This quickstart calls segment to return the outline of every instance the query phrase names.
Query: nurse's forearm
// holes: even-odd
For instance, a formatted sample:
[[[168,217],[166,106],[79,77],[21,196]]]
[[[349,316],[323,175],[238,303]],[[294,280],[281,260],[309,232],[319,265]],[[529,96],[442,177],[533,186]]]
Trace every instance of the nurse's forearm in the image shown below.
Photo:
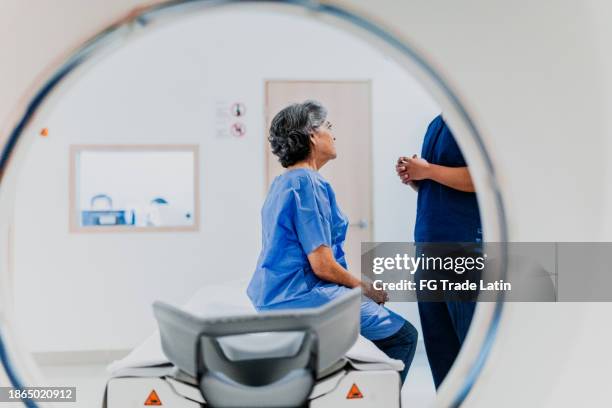
[[[475,190],[468,167],[451,167],[429,164],[428,174],[428,178],[441,184],[454,189],[465,192],[475,192]]]
[[[323,280],[345,286],[350,288],[354,288],[361,285],[361,280],[355,277],[336,261],[330,248],[324,245],[323,245],[308,254],[308,259],[312,269],[316,276]]]

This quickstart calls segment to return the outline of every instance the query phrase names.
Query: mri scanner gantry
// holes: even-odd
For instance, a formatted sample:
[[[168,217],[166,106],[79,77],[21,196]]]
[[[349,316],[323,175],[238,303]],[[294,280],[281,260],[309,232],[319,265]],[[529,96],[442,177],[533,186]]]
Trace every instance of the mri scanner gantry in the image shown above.
[[[18,164],[27,152],[28,141],[47,104],[59,95],[60,86],[67,84],[107,49],[185,12],[205,11],[207,7],[265,7],[283,12],[299,13],[342,27],[384,49],[424,83],[443,109],[470,163],[478,191],[487,241],[544,239],[546,230],[550,241],[573,235],[578,239],[596,240],[601,238],[597,215],[605,215],[606,189],[598,189],[598,179],[584,183],[584,196],[559,202],[563,186],[554,180],[548,184],[549,194],[535,205],[518,201],[516,197],[532,197],[535,190],[533,185],[551,175],[547,170],[535,175],[525,167],[517,169],[511,157],[521,156],[527,163],[537,157],[549,168],[555,168],[584,151],[605,151],[605,139],[588,136],[577,149],[568,136],[581,129],[588,134],[605,134],[605,120],[588,122],[589,112],[578,109],[583,99],[605,100],[605,88],[597,89],[604,65],[592,47],[579,48],[596,37],[592,30],[579,35],[562,31],[556,38],[539,36],[535,17],[546,18],[554,31],[575,20],[578,27],[588,27],[590,14],[600,3],[588,2],[591,9],[566,1],[553,10],[542,5],[531,5],[529,16],[517,12],[517,6],[474,1],[470,5],[444,4],[445,8],[416,2],[316,1],[172,1],[136,8],[138,1],[113,0],[73,6],[68,12],[83,17],[81,26],[65,24],[59,39],[59,48],[50,46],[35,33],[45,31],[35,24],[28,25],[29,35],[25,40],[36,45],[36,58],[31,61],[17,60],[29,66],[14,72],[13,90],[0,108],[1,117],[8,117],[0,166],[0,197],[2,248],[7,248],[8,222],[13,204]],[[527,378],[515,380],[526,357],[513,355],[525,344],[535,345],[534,355],[544,346],[541,338],[533,341],[513,331],[527,317],[545,327],[549,340],[562,331],[559,315],[581,318],[595,310],[585,305],[533,311],[520,304],[502,313],[503,301],[480,304],[467,341],[436,402],[438,406],[491,406],[503,389],[506,380],[513,378],[530,400],[551,405],[564,399],[547,395],[555,390],[562,391],[568,382],[588,391],[591,387],[556,361],[534,368],[534,375],[544,375],[540,387],[534,387]],[[1,329],[7,360],[16,373],[5,372],[13,383],[21,377],[26,384],[38,384],[37,374],[30,357],[22,352],[11,322],[11,283],[6,260],[2,265]],[[570,221],[562,233],[553,221],[542,226],[543,216],[579,210],[585,201],[600,202],[602,207],[578,223]],[[534,53],[544,45],[555,49],[578,44],[578,48],[564,49],[569,55],[567,66],[559,66]],[[566,99],[561,101],[554,85],[562,86],[570,76],[586,73],[584,65],[590,61],[596,72],[584,80],[583,87],[571,87],[564,92]],[[63,58],[57,56],[99,27],[107,27]],[[10,6],[16,17],[26,16],[27,6],[15,1]],[[593,172],[592,162],[570,176],[580,180]],[[540,116],[533,115],[523,99],[527,96],[541,107]],[[547,144],[556,143],[560,153],[553,157],[545,155]],[[60,6],[40,5],[41,14],[57,12]],[[575,116],[564,115],[558,124],[540,123],[571,111]],[[46,74],[34,80],[39,62],[47,67]],[[531,58],[532,71],[521,69],[526,54]],[[563,344],[578,347],[586,341],[566,339]],[[515,394],[503,401],[509,406],[520,399]],[[462,35],[448,35],[452,22]],[[15,49],[21,46],[19,40],[6,48]],[[494,371],[495,366],[509,368],[501,373]],[[605,330],[599,340],[612,337]],[[555,78],[547,74],[556,66]],[[107,24],[123,12],[124,17]],[[603,115],[598,108],[590,113]],[[500,47],[504,42],[515,47]],[[9,73],[2,81],[11,81]],[[484,36],[481,29],[491,30]],[[19,95],[21,103],[15,107]],[[503,265],[499,273],[503,279]]]

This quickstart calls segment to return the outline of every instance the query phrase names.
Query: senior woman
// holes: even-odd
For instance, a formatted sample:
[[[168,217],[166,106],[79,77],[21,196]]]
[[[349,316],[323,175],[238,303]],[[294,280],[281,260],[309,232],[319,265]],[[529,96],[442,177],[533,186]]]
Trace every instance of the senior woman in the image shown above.
[[[407,321],[382,305],[388,298],[385,292],[375,290],[348,272],[343,248],[349,221],[339,208],[333,189],[318,171],[329,161],[336,158],[336,153],[331,123],[326,120],[327,112],[322,105],[314,100],[288,106],[278,113],[272,121],[268,139],[272,150],[286,171],[274,179],[262,209],[262,248],[255,271],[247,290],[249,297],[258,311],[319,306],[341,295],[351,288],[361,287],[368,298],[362,301],[360,314],[361,334],[373,342],[391,358],[402,360],[405,365],[401,378],[403,384],[414,355],[418,335],[416,329]]]

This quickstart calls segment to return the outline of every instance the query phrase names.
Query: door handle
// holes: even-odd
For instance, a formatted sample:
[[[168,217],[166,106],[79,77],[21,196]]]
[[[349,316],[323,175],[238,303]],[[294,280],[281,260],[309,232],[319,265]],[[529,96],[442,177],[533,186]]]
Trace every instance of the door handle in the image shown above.
[[[360,220],[356,222],[350,223],[349,224],[350,227],[356,227],[360,229],[367,229],[369,225],[368,221],[365,219],[360,219]]]

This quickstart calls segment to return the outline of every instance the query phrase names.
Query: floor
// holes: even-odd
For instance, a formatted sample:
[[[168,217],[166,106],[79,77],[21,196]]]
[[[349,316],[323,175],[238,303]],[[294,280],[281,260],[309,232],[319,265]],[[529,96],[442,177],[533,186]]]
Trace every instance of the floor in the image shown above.
[[[71,407],[95,408],[101,406],[102,397],[108,374],[105,368],[105,364],[73,364],[60,366],[41,366],[42,372],[49,381],[49,385],[62,386],[77,386],[77,403]],[[415,357],[402,391],[402,407],[429,407],[436,396],[424,349],[421,344],[416,353]]]
[[[423,343],[419,340],[417,350],[412,364],[401,392],[402,408],[420,407],[428,407],[432,405],[435,398],[435,390]]]
[[[87,408],[101,408],[103,395],[108,375],[106,371],[106,364],[69,364],[71,365],[53,366],[41,366],[41,370],[44,376],[48,381],[50,386],[76,386],[76,404],[69,404],[70,407]]]

